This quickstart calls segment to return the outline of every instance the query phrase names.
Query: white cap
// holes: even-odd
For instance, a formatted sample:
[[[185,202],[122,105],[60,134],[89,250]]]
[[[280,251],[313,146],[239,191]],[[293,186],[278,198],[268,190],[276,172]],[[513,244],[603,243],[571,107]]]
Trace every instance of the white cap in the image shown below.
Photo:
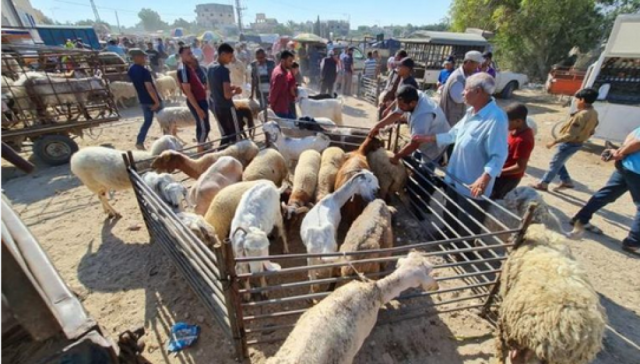
[[[466,60],[472,61],[478,63],[483,63],[484,61],[484,57],[483,57],[481,52],[477,51],[473,50],[475,51],[470,51],[465,54],[464,61],[468,61]]]

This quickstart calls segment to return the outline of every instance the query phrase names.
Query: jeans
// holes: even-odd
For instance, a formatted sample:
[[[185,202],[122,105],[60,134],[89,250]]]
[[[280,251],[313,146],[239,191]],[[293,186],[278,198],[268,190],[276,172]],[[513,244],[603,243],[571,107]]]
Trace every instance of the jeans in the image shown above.
[[[221,133],[222,138],[220,142],[220,146],[224,146],[234,141],[237,141],[239,130],[236,130],[235,125],[233,118],[232,112],[232,108],[228,107],[214,107],[213,111],[219,126]]]
[[[496,178],[491,197],[492,200],[499,200],[504,198],[504,196],[517,187],[520,182],[522,178],[517,178],[500,177]]]
[[[141,126],[136,140],[136,144],[143,144],[146,138],[148,131],[152,125],[154,113],[158,112],[163,108],[163,104],[161,102],[160,107],[157,111],[152,111],[151,108],[154,105],[148,104],[141,104],[141,106],[143,113],[144,120]]]
[[[570,143],[566,142],[558,145],[556,152],[552,158],[549,165],[549,169],[542,178],[542,182],[548,184],[552,182],[556,175],[559,175],[561,182],[571,182],[571,178],[565,165],[569,158],[581,149],[583,143]]]
[[[205,117],[201,121],[196,111],[187,99],[187,105],[190,110],[196,121],[196,136],[198,144],[204,143],[207,139],[210,131],[210,126],[208,109],[208,104],[207,100],[197,100],[199,107],[204,111]]]
[[[616,169],[604,187],[599,190],[591,197],[587,203],[575,216],[572,220],[574,221],[578,220],[583,224],[587,224],[592,219],[593,214],[608,204],[615,201],[629,190],[636,208],[636,212],[634,220],[631,225],[628,236],[623,240],[623,244],[634,247],[640,247],[640,174],[635,173],[625,169],[617,162]]]

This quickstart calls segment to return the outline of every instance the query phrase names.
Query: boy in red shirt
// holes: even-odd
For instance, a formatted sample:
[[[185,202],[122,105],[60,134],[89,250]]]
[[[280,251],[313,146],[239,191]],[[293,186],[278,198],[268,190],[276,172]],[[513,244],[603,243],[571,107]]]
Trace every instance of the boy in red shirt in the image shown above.
[[[501,199],[518,185],[525,173],[531,153],[534,148],[535,142],[533,131],[529,128],[526,121],[528,112],[526,106],[520,103],[514,103],[505,108],[509,121],[508,150],[508,157],[503,167],[501,175],[496,179],[491,198],[495,200]]]

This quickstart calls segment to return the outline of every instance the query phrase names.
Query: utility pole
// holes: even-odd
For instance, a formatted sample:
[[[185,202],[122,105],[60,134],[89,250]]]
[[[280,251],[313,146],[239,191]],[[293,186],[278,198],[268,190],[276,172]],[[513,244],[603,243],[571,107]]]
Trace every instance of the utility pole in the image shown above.
[[[90,1],[96,22],[101,22],[101,20],[96,6],[94,0],[90,0]]]
[[[117,11],[113,11],[115,12],[116,22],[117,20],[117,25],[119,33],[120,34],[122,34],[122,32],[119,21],[118,13]]]
[[[242,11],[247,9],[241,6],[241,0],[235,0],[235,4],[237,15],[237,19],[239,31],[241,34],[243,29],[242,18]]]

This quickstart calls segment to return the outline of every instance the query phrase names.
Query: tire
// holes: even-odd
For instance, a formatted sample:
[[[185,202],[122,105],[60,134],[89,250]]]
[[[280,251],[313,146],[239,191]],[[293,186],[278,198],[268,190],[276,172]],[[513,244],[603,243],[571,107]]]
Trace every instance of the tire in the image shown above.
[[[518,85],[516,81],[510,81],[505,87],[502,91],[500,95],[502,99],[509,99],[512,97],[513,93],[518,87]]]
[[[40,160],[48,165],[55,166],[68,163],[72,155],[79,150],[77,143],[68,136],[66,135],[45,135],[34,140],[33,145],[33,152]]]
[[[558,121],[552,128],[551,133],[554,139],[557,139],[559,135],[559,132],[561,128],[567,121],[567,119],[563,119],[565,120]]]

